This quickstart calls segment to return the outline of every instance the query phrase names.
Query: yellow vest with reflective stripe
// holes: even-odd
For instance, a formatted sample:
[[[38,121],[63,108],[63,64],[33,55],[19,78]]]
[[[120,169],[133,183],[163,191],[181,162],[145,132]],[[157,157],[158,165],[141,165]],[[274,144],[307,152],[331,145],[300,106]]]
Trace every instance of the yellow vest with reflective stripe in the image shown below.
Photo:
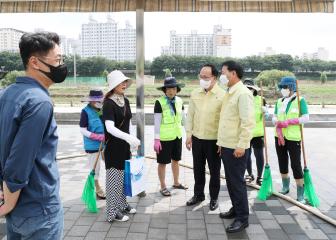
[[[182,99],[176,96],[175,98],[175,102],[176,114],[172,114],[169,104],[166,98],[162,96],[159,100],[162,110],[162,118],[160,128],[160,140],[163,141],[169,141],[174,140],[177,138],[181,138],[182,136],[182,107],[183,103]]]
[[[262,118],[262,114],[261,107],[263,103],[261,96],[254,96],[254,102],[255,112],[256,126],[253,130],[253,137],[259,137],[264,136],[263,122]]]
[[[278,99],[277,104],[277,111],[278,109],[277,120],[279,121],[283,121],[289,119],[299,118],[300,116],[299,110],[298,107],[298,102],[296,97],[291,103],[291,104],[287,112],[281,113],[280,112],[282,105],[283,104],[282,99]],[[288,125],[288,127],[286,128],[282,128],[282,132],[285,139],[292,141],[301,141],[300,125]],[[277,133],[275,128],[275,136],[277,136]]]

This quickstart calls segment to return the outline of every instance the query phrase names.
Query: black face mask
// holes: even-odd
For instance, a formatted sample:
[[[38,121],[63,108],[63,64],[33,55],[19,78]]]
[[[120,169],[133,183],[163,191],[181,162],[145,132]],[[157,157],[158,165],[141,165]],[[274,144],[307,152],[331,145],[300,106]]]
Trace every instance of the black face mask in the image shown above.
[[[64,64],[62,64],[56,67],[49,64],[39,59],[39,61],[40,61],[44,64],[50,68],[50,72],[46,72],[42,70],[38,70],[41,72],[45,75],[55,83],[62,83],[65,79],[68,73],[68,70],[66,65]]]

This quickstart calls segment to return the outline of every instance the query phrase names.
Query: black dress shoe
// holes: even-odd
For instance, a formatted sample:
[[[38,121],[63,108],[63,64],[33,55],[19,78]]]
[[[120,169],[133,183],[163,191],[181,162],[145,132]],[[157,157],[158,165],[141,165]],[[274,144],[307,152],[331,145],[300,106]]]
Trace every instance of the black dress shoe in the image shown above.
[[[234,233],[239,232],[243,230],[249,226],[248,220],[243,222],[239,220],[235,220],[233,223],[226,228],[226,232],[229,233]]]
[[[211,211],[213,211],[218,208],[218,200],[210,200],[210,206],[209,207]]]
[[[219,217],[225,219],[232,219],[236,217],[236,215],[233,209],[233,206],[229,211],[225,212],[219,214]]]
[[[187,201],[186,205],[189,206],[195,205],[196,204],[205,200],[205,197],[202,197],[194,196],[188,201]]]

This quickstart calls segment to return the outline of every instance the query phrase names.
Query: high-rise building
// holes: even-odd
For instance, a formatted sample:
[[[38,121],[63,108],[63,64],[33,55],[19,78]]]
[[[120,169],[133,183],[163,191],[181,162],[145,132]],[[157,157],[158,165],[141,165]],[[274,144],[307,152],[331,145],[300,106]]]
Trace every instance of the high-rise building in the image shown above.
[[[136,30],[128,23],[130,22],[126,22],[126,25],[124,29],[118,29],[118,47],[117,45],[118,53],[117,60],[120,61],[134,61],[136,57]]]
[[[11,28],[0,28],[0,51],[6,51],[15,52],[19,52],[19,42],[21,37],[25,32],[23,31]]]
[[[276,53],[276,51],[271,47],[266,47],[265,52],[259,52],[259,56],[263,57],[268,56],[275,55]]]
[[[329,51],[322,47],[319,47],[317,50],[317,52],[311,53],[306,53],[306,52],[302,54],[302,58],[305,59],[310,59],[308,60],[317,59],[327,61],[329,58]]]
[[[213,38],[214,38],[213,42],[214,56],[221,57],[227,57],[231,56],[231,40],[232,42],[231,35],[231,29],[224,29],[222,25],[215,25],[214,27]]]
[[[70,55],[74,55],[75,54],[80,55],[81,53],[81,44],[80,40],[76,39],[68,38],[65,36],[61,35],[60,38],[60,42],[61,40],[60,46],[62,50],[62,54],[66,56]]]
[[[98,22],[91,17],[88,24],[82,24],[81,40],[82,56],[85,57],[101,56],[112,60],[123,61],[134,61],[136,52],[136,32],[134,28],[128,23],[126,23],[126,27],[118,30],[118,24],[112,18],[108,16],[105,23]]]
[[[231,29],[225,29],[220,25],[215,25],[214,27],[213,34],[200,34],[195,30],[191,31],[191,34],[177,34],[175,30],[170,31],[170,46],[165,46],[161,48],[161,55],[170,55],[193,56],[211,56],[226,57],[231,56]]]
[[[316,54],[317,59],[324,60],[326,61],[329,60],[329,51],[322,47],[319,47]]]

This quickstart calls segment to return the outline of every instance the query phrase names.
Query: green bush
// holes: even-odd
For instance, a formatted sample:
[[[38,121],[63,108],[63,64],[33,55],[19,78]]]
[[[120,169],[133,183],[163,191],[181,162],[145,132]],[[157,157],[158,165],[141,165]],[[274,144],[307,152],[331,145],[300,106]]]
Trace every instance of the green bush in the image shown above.
[[[321,82],[321,84],[325,84],[327,80],[327,74],[325,72],[321,72],[320,78]]]
[[[262,81],[264,87],[265,86],[272,87],[276,87],[277,85],[280,81],[282,77],[289,76],[296,76],[291,72],[287,71],[283,71],[274,69],[270,70],[266,70],[261,72],[260,73],[255,80],[256,80],[256,82],[259,86],[260,81]]]
[[[165,78],[170,77],[172,77],[172,74],[170,69],[168,68],[164,69],[163,70],[165,74]]]
[[[23,71],[12,71],[10,72],[9,72],[1,82],[2,87],[3,86],[7,86],[15,82],[16,78],[20,76],[24,76],[25,74],[25,72]]]

